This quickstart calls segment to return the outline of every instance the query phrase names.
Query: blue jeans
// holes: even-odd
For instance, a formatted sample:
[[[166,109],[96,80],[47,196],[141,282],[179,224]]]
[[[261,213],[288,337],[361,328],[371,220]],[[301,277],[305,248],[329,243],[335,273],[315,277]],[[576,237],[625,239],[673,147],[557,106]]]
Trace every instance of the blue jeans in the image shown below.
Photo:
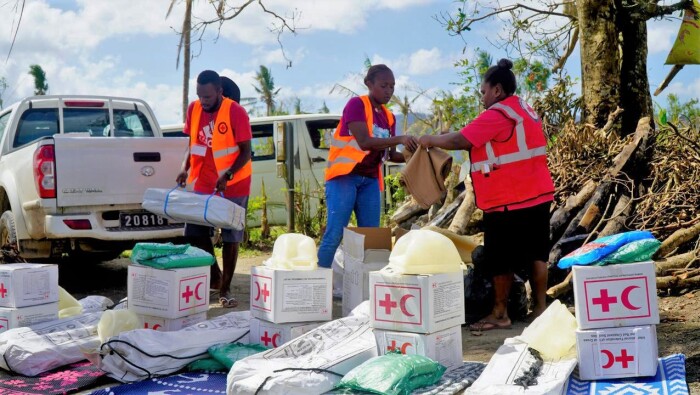
[[[327,226],[318,251],[319,266],[330,268],[332,263],[335,253],[342,240],[343,230],[348,224],[353,210],[355,213],[358,227],[378,227],[380,219],[380,192],[378,179],[351,174],[342,176],[336,177],[326,182],[325,189],[328,217]]]

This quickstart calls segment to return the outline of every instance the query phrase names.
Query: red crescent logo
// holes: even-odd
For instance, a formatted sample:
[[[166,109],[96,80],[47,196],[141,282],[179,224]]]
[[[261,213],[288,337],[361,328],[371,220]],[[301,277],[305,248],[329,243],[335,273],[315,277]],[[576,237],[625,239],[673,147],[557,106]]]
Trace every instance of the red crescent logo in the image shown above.
[[[606,369],[611,368],[614,362],[614,357],[612,353],[608,350],[601,350],[601,351],[607,358],[607,363],[602,366],[603,369]]]
[[[639,288],[639,286],[627,286],[629,287],[625,288],[621,294],[621,298],[620,298],[623,305],[628,309],[633,310],[637,310],[641,308],[640,306],[636,306],[631,303],[629,298],[630,294],[634,289]]]
[[[256,280],[255,284],[257,291],[256,297],[254,298],[256,301],[260,299],[261,293],[260,287],[258,282]]]
[[[403,296],[400,300],[400,308],[403,314],[409,317],[413,317],[414,315],[409,312],[406,307],[406,303],[409,298],[413,298],[415,296],[411,294],[408,294]]]
[[[272,338],[272,343],[273,347],[278,347],[277,340],[282,336],[278,333],[275,333]]]
[[[154,330],[158,330],[161,326],[160,324],[155,324],[157,325],[154,325],[152,329]]]
[[[202,300],[202,298],[199,294],[199,290],[202,284],[201,282],[199,283],[197,283],[196,287],[195,285],[194,295],[197,301],[198,300]]]
[[[408,347],[413,347],[413,345],[411,343],[407,342],[401,346],[401,353],[406,355]]]

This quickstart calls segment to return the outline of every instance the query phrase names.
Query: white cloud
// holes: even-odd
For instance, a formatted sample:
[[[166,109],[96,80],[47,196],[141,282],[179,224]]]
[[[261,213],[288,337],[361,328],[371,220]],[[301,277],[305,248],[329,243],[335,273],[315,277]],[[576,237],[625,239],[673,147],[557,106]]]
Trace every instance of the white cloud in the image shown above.
[[[409,57],[408,72],[413,75],[428,74],[450,66],[451,66],[450,62],[443,58],[441,51],[435,47],[429,50],[421,49],[413,53]]]
[[[648,49],[650,54],[663,53],[667,52],[671,49],[679,28],[680,23],[677,21],[672,21],[664,20],[662,21],[650,21],[647,23],[648,31]]]

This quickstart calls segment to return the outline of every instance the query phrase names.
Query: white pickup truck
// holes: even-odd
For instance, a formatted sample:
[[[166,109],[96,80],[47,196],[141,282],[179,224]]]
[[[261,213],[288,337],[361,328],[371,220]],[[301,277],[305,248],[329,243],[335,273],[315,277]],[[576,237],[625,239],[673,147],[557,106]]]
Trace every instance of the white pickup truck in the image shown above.
[[[3,246],[15,244],[23,258],[55,258],[67,255],[71,258],[110,259],[139,241],[166,241],[182,235],[183,223],[174,223],[140,208],[145,189],[174,187],[186,146],[186,139],[163,138],[153,112],[146,102],[137,99],[94,96],[36,96],[24,99],[0,112],[0,240]]]

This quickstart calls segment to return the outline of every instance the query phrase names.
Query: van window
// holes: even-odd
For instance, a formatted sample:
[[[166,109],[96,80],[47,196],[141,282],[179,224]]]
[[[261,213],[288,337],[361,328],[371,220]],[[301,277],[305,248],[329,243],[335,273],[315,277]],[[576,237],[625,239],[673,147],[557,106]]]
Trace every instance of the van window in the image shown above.
[[[270,160],[275,158],[275,148],[273,130],[273,124],[261,124],[259,125],[251,125],[252,133],[252,139],[251,143],[252,153],[252,161],[257,161]]]
[[[45,137],[49,137],[59,132],[58,123],[58,109],[53,108],[47,109],[30,109],[24,112],[20,119],[13,143],[13,147],[19,147]]]
[[[332,135],[337,127],[339,122],[338,120],[314,120],[306,122],[307,127],[313,147],[317,149],[321,149],[328,150],[330,147]]]

